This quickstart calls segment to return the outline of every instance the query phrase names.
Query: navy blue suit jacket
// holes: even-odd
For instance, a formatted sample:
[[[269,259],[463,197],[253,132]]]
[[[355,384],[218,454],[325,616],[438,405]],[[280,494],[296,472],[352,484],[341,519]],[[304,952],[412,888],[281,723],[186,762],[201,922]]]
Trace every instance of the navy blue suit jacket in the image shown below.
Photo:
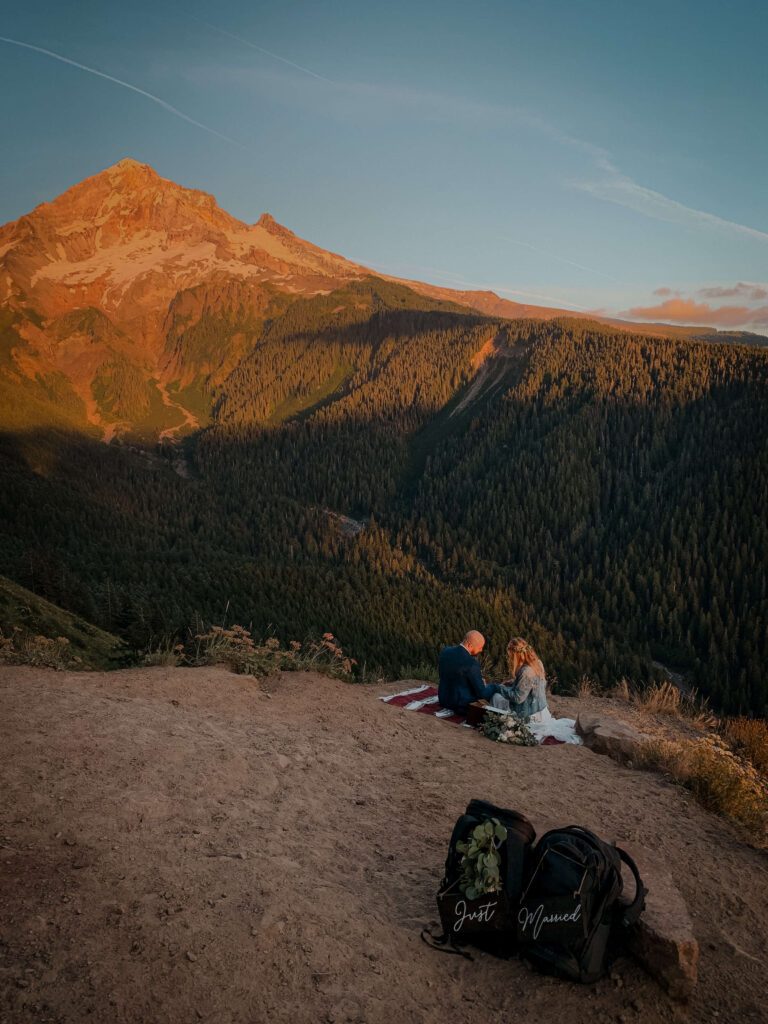
[[[499,688],[494,684],[484,684],[479,663],[462,645],[444,648],[440,655],[438,668],[439,676],[438,696],[440,705],[464,713],[471,702],[480,699],[490,700]]]

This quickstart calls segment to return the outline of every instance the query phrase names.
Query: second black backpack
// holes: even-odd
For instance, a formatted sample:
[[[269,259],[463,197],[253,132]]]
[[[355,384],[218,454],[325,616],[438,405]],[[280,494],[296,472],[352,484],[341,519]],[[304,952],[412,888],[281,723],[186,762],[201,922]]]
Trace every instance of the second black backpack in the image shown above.
[[[517,915],[517,935],[524,954],[534,965],[545,971],[582,982],[594,982],[606,972],[610,953],[615,950],[616,940],[625,928],[635,923],[644,908],[645,889],[633,860],[626,852],[604,841],[580,825],[545,832],[532,852],[530,870]],[[623,862],[631,870],[635,884],[635,895],[630,903],[620,901],[623,887],[621,868]]]

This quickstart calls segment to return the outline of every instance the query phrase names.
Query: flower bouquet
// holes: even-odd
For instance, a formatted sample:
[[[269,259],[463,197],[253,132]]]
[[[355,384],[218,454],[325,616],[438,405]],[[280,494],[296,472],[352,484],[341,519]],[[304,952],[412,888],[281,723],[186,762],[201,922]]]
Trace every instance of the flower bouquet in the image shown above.
[[[518,717],[511,713],[487,714],[479,727],[482,734],[493,741],[524,746],[534,746],[539,742],[528,727],[529,719]]]

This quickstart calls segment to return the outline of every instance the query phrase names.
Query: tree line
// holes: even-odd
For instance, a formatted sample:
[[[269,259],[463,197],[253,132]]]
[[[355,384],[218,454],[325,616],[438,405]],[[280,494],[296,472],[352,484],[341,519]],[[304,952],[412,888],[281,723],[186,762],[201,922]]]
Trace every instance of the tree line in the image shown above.
[[[406,289],[369,279],[326,296],[299,300],[255,327],[234,370],[211,382],[212,424],[184,443],[187,476],[178,475],[178,452],[102,445],[68,432],[0,437],[0,572],[137,645],[186,630],[197,619],[240,623],[290,639],[329,629],[356,660],[397,675],[408,666],[434,664],[439,650],[471,625],[483,629],[498,656],[512,633],[530,634],[560,685],[574,684],[585,673],[606,686],[624,675],[639,683],[654,676],[653,661],[680,671],[722,711],[767,714],[768,532],[764,512],[768,486],[768,354],[758,349],[633,335],[585,321],[502,321],[415,296]],[[205,351],[245,319],[243,310],[205,312]],[[474,378],[473,357],[490,342],[488,386],[461,408]],[[357,534],[344,533],[330,512],[347,514],[365,525]]]

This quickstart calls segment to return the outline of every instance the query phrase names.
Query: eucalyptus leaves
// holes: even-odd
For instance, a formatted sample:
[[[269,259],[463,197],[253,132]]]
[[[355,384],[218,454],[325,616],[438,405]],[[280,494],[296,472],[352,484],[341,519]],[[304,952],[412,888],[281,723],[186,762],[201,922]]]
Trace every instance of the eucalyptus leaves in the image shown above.
[[[498,892],[501,888],[501,862],[500,847],[507,837],[507,830],[495,817],[475,826],[465,841],[456,842],[456,851],[462,854],[459,888],[466,899],[475,899],[487,893]]]

